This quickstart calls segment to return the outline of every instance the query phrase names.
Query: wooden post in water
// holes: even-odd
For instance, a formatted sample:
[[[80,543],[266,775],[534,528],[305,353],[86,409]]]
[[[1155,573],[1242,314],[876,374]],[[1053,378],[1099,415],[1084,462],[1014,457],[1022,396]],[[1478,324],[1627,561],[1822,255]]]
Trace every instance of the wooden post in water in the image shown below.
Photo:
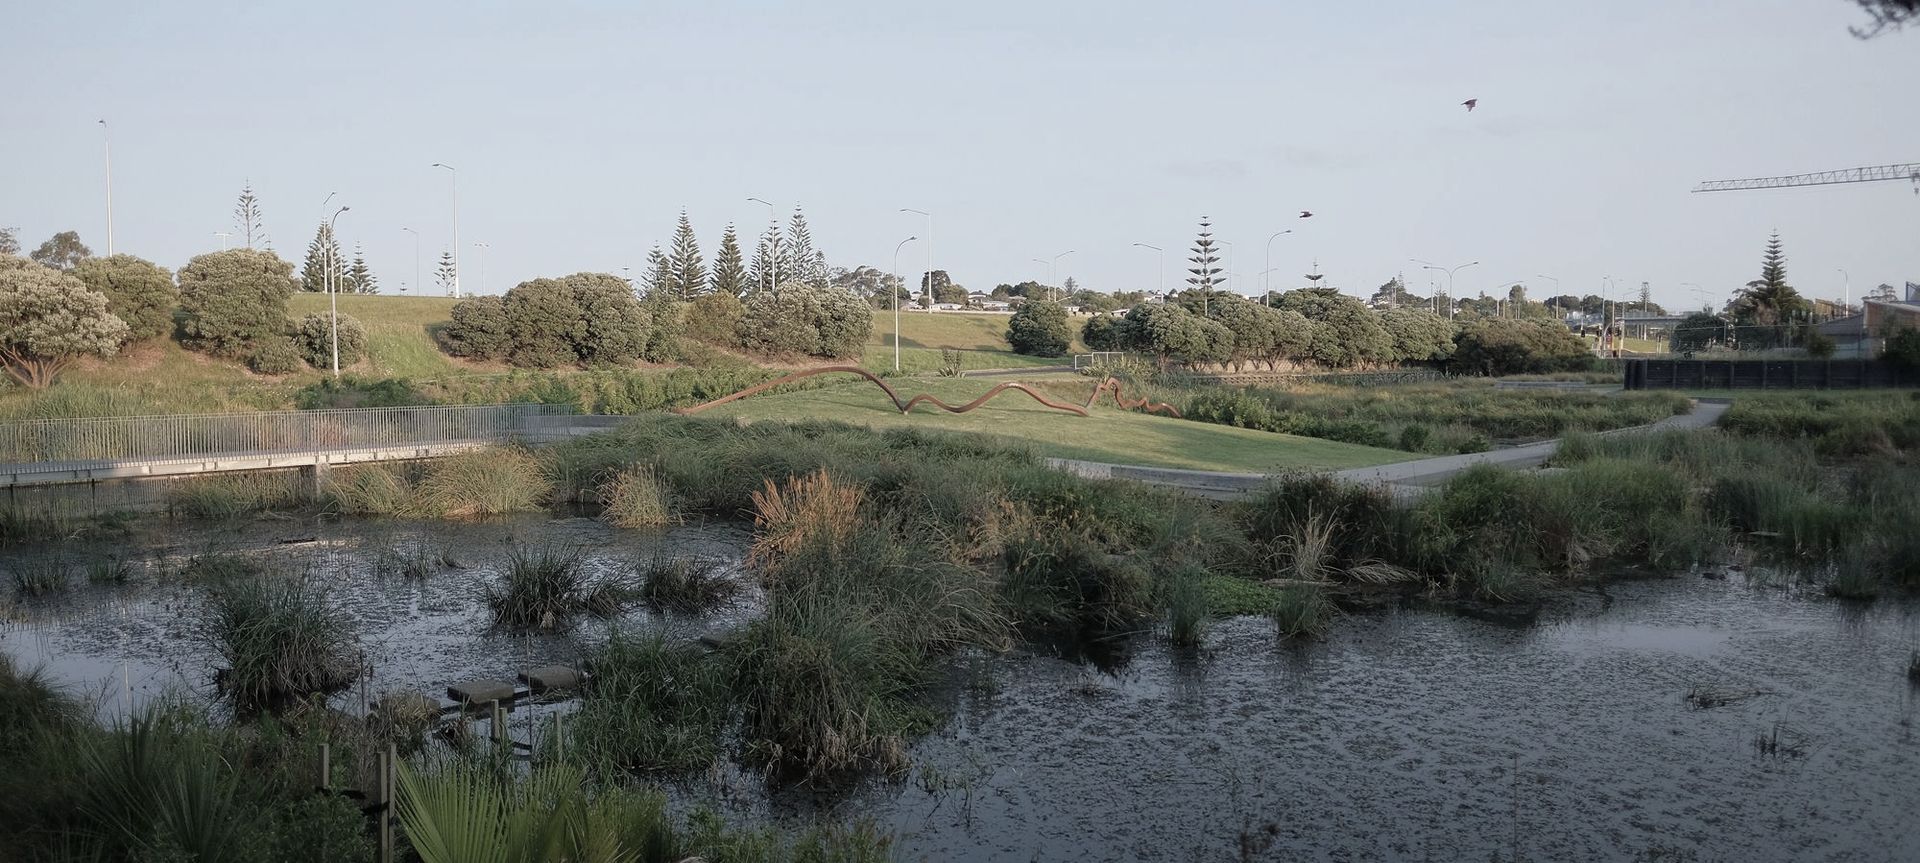
[[[490,726],[492,738],[496,745],[504,744],[507,738],[507,731],[505,716],[505,711],[500,701],[496,699],[490,702]]]
[[[554,713],[553,745],[553,756],[556,763],[564,760],[564,736],[562,720],[562,715],[558,712]]]
[[[318,788],[324,791],[331,791],[330,744],[322,743],[319,747],[318,780]]]
[[[394,800],[394,776],[396,753],[395,746],[391,743],[378,755],[378,773],[375,792],[376,802],[378,846],[377,851],[377,863],[393,863],[394,856],[393,820],[395,807]]]

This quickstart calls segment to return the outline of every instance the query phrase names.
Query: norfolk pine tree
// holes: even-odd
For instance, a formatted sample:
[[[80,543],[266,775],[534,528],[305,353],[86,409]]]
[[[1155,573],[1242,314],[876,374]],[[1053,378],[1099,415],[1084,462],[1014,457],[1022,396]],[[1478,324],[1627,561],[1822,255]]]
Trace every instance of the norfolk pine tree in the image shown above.
[[[670,282],[670,295],[675,299],[689,302],[706,292],[708,275],[699,247],[687,213],[683,208],[672,242],[669,264],[672,274]]]
[[[726,229],[713,265],[709,284],[712,292],[729,294],[737,298],[745,294],[751,287],[750,275],[745,266],[734,226],[730,222]]]

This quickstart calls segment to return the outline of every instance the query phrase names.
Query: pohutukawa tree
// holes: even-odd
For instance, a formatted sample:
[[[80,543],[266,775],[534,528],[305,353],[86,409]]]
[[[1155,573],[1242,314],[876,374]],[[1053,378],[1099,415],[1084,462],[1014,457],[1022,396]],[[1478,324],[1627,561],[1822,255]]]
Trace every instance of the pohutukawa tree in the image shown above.
[[[0,256],[0,361],[12,377],[29,388],[40,389],[50,385],[61,370],[73,361],[87,355],[111,357],[128,337],[128,325],[109,311],[107,297],[89,289],[78,278],[12,255]]]
[[[129,326],[129,340],[140,341],[162,337],[171,333],[174,326],[174,311],[179,303],[179,293],[171,271],[133,255],[120,254],[101,258],[90,258],[82,262],[72,271],[88,288],[105,296],[109,304],[109,310]]]
[[[698,244],[687,213],[683,209],[672,241],[669,261],[672,274],[669,293],[675,300],[690,301],[706,292],[708,275]]]
[[[222,357],[254,360],[262,351],[292,349],[286,337],[290,324],[287,311],[288,300],[297,287],[290,264],[268,251],[234,249],[195,256],[179,273],[182,313],[182,343],[187,348]]]
[[[1201,314],[1206,315],[1209,300],[1216,287],[1223,285],[1226,279],[1217,266],[1218,260],[1209,217],[1202,216],[1199,225],[1199,229],[1189,262],[1195,265],[1187,270],[1191,275],[1185,280],[1201,298]]]
[[[728,224],[714,261],[709,284],[713,292],[729,294],[738,298],[748,292],[752,287],[751,277],[745,265],[734,225]]]

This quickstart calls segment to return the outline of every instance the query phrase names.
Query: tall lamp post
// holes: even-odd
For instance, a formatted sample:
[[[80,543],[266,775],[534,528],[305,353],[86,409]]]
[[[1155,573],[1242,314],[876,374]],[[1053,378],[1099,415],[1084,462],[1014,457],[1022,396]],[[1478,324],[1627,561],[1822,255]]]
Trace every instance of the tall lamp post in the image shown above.
[[[481,280],[482,293],[485,294],[487,290],[485,268],[485,251],[490,248],[489,244],[482,242],[477,242],[471,245],[480,250],[479,255],[479,269]]]
[[[926,278],[927,282],[927,308],[930,312],[932,305],[932,293],[934,282],[933,275],[934,271],[934,217],[930,212],[912,208],[900,208],[898,212],[918,214],[926,218],[927,226]]]
[[[1049,290],[1050,296],[1054,296],[1055,287],[1053,284],[1055,277],[1055,265],[1060,258],[1074,253],[1074,250],[1068,250],[1061,253],[1054,255],[1052,259],[1048,261],[1049,271]],[[1055,298],[1057,302],[1057,296]]]
[[[774,233],[778,225],[777,208],[771,202],[755,197],[748,197],[748,201],[762,204],[768,206],[770,219],[768,233],[768,238],[765,242],[770,272],[763,272],[762,286],[764,290],[771,291],[775,286],[775,280],[779,274],[771,271],[778,269],[777,249],[773,247],[776,241]]]
[[[335,250],[337,243],[330,242],[326,252],[327,257],[326,280],[330,303],[330,330],[332,375],[337,379],[340,375],[338,341],[337,280],[338,256]],[[335,223],[339,216],[351,208],[342,205],[328,220],[328,237],[331,242],[334,235]]]
[[[1271,273],[1274,269],[1271,263],[1271,243],[1280,236],[1292,233],[1291,228],[1271,234],[1266,243],[1265,269],[1262,274],[1263,301],[1271,295],[1270,284],[1266,274]]]
[[[435,162],[432,166],[449,170],[451,177],[450,183],[451,195],[452,251],[453,277],[451,286],[453,295],[456,299],[461,297],[460,276],[461,278],[458,256],[458,209],[457,186],[457,170],[451,165]]]
[[[1454,299],[1453,286],[1453,280],[1454,274],[1457,270],[1477,265],[1478,261],[1469,262],[1457,265],[1451,268],[1442,267],[1416,259],[1409,259],[1413,262],[1422,264],[1424,268],[1447,273],[1447,315],[1450,320],[1453,316]]]
[[[101,118],[98,122],[102,128],[105,147],[106,212],[107,251],[109,256],[114,255],[114,238],[112,204],[111,167],[111,153],[110,132],[107,122]]]
[[[1545,279],[1554,282],[1554,297],[1560,295],[1560,280],[1553,276],[1542,274],[1536,274],[1537,278]],[[1554,311],[1556,315],[1560,316],[1560,319],[1564,325],[1564,314],[1555,306]]]
[[[910,236],[897,244],[893,257],[893,283],[888,286],[893,299],[893,343],[894,353],[893,368],[896,373],[901,372],[900,325],[900,295],[903,284],[898,274],[899,266],[899,255],[902,248],[908,243],[916,240],[918,236]]]
[[[421,281],[420,233],[417,230],[410,227],[403,227],[403,231],[409,232],[414,236],[415,266],[416,274],[415,287],[424,291],[424,285]]]
[[[1164,250],[1160,247],[1146,243],[1136,242],[1131,245],[1137,247],[1141,247],[1153,250],[1157,253],[1158,263],[1157,290],[1164,294]]]

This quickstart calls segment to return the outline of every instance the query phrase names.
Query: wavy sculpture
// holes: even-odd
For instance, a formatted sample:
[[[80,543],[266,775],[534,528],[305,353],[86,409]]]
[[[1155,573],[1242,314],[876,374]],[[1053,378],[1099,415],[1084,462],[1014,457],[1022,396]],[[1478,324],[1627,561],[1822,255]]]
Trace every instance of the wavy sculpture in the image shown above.
[[[1153,402],[1144,397],[1132,402],[1123,396],[1121,382],[1115,378],[1109,377],[1104,379],[1094,390],[1084,406],[1091,408],[1103,392],[1111,392],[1116,406],[1126,410],[1143,409],[1149,412],[1163,413],[1180,419],[1183,415],[1171,405],[1163,402]]]
[[[843,365],[808,369],[790,374],[699,405],[676,409],[675,413],[691,415],[734,401],[764,392],[778,386],[822,374],[845,373],[857,375],[880,387],[903,415],[922,403],[931,404],[950,413],[959,414],[968,412],[984,404],[1002,392],[1012,390],[1025,394],[1043,406],[1085,417],[1090,415],[1089,410],[1103,392],[1112,392],[1116,403],[1123,408],[1130,409],[1143,407],[1150,411],[1160,411],[1178,417],[1178,411],[1163,403],[1150,403],[1145,398],[1131,404],[1122,397],[1119,381],[1109,378],[1102,381],[1083,406],[1055,402],[1018,382],[1004,382],[996,385],[977,398],[963,405],[951,406],[929,393],[921,393],[903,401],[895,390],[882,379],[863,368]]]

